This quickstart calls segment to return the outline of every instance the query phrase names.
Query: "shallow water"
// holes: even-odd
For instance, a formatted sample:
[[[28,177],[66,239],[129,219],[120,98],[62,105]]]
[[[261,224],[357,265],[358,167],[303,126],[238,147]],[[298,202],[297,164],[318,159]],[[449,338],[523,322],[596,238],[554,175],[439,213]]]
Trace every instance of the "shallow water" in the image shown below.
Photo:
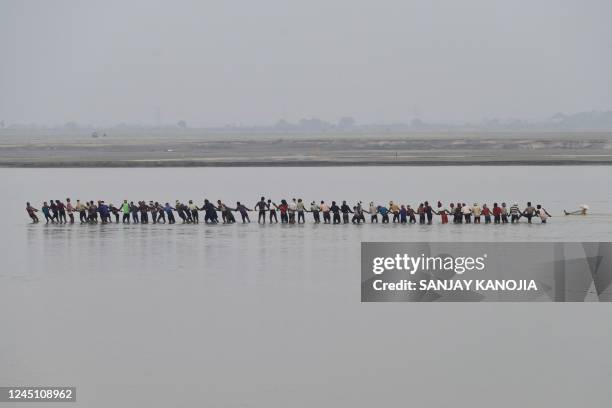
[[[361,406],[406,404],[469,406],[480,405],[604,406],[608,400],[611,331],[608,304],[360,304],[359,250],[361,241],[610,241],[612,233],[612,191],[609,186],[612,167],[533,167],[511,167],[136,169],[0,169],[5,217],[0,220],[0,239],[3,263],[0,272],[0,323],[4,329],[0,347],[0,385],[77,385],[78,403],[70,406]],[[29,224],[23,205],[27,199],[39,207],[42,201],[57,198],[104,199],[118,203],[124,198],[167,201],[210,198],[253,205],[262,194],[274,199],[300,197],[306,200],[397,201],[415,204],[422,200],[541,203],[554,215],[548,225],[341,225],[272,225],[34,225]],[[587,202],[595,215],[564,217],[561,212]]]

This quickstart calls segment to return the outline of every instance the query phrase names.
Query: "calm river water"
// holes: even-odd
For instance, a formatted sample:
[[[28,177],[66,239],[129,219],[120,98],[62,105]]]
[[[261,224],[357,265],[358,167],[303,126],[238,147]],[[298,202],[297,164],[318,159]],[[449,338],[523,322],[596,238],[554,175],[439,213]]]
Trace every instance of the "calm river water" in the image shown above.
[[[120,406],[175,406],[274,407],[427,405],[432,406],[607,406],[609,397],[612,333],[609,304],[360,304],[360,242],[365,241],[612,241],[612,167],[532,167],[202,168],[110,169],[0,169],[4,213],[0,220],[0,327],[0,385],[76,385],[78,402],[69,406],[97,407]],[[161,201],[219,199],[232,204],[239,200],[252,207],[261,195],[275,199],[334,200],[417,203],[424,201],[541,203],[554,216],[547,225],[438,225],[429,226],[371,225],[313,225],[309,217],[306,225],[86,225],[31,225],[24,209],[26,200],[40,208],[42,201],[68,197],[119,203],[124,199]],[[563,217],[561,211],[589,203],[592,216]]]

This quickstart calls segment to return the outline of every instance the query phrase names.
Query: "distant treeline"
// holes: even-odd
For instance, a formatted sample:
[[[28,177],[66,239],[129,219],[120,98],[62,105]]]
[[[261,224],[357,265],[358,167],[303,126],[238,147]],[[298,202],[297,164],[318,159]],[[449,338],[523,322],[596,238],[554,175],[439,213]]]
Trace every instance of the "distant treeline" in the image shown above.
[[[254,134],[261,133],[272,134],[303,133],[398,133],[416,131],[455,131],[459,132],[472,131],[612,131],[612,111],[590,111],[571,114],[557,113],[545,120],[537,121],[509,118],[497,118],[485,119],[480,122],[463,122],[459,123],[441,122],[428,122],[415,117],[409,123],[361,124],[353,117],[342,117],[336,123],[317,118],[303,118],[296,122],[292,122],[282,119],[275,124],[266,126],[253,126],[238,124],[229,124],[224,126],[212,127],[191,126],[183,119],[174,124],[154,125],[138,123],[121,123],[113,125],[99,126],[92,124],[82,124],[75,122],[67,122],[62,125],[46,126],[33,123],[27,124],[10,124],[0,119],[0,133],[8,132],[13,133],[21,130],[60,131],[68,133],[79,133],[85,131],[91,132],[115,129],[120,130],[176,131],[189,133],[194,131],[216,133],[231,133],[235,134],[246,133]]]

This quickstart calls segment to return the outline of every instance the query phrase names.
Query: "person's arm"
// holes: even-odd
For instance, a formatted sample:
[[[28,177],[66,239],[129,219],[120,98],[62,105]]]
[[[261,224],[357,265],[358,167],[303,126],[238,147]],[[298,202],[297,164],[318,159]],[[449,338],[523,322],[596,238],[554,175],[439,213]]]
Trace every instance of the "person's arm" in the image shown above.
[[[546,209],[542,208],[545,213],[550,217],[552,217],[552,215],[548,213]]]

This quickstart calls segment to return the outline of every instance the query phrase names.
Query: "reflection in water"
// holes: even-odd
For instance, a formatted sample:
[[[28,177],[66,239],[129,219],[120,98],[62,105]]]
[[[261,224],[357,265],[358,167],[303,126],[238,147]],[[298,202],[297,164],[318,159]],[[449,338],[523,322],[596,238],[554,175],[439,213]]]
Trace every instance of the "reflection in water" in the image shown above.
[[[153,406],[200,405],[284,405],[313,406],[350,401],[351,406],[380,405],[381,401],[400,401],[397,391],[410,384],[426,396],[412,395],[414,402],[430,403],[440,383],[454,395],[478,383],[500,395],[507,392],[495,384],[515,383],[537,360],[538,378],[557,378],[562,370],[570,385],[595,395],[608,384],[605,370],[612,362],[607,351],[612,334],[605,324],[609,313],[604,309],[502,304],[480,305],[360,304],[360,245],[362,241],[610,241],[612,220],[609,216],[553,217],[548,225],[358,225],[256,225],[43,225],[28,225],[23,203],[53,196],[113,197],[116,203],[125,196],[151,198],[162,195],[156,187],[134,184],[121,169],[4,170],[0,170],[0,183],[6,187],[5,211],[13,216],[0,219],[0,246],[3,261],[0,276],[0,323],[6,330],[0,345],[0,384],[65,384],[78,386],[78,406]],[[439,197],[445,201],[471,197],[477,200],[511,196],[507,201],[539,198],[554,215],[581,202],[590,202],[594,213],[612,212],[612,193],[608,185],[612,168],[583,167],[577,176],[574,168],[469,168],[416,168],[429,177],[427,184],[404,176],[416,169],[389,168],[341,169],[130,169],[134,176],[157,180],[164,197],[189,198],[194,189],[175,180],[203,179],[203,188],[231,202],[261,195],[259,180],[266,180],[270,195],[358,200],[401,198],[412,203],[420,197]],[[542,382],[521,383],[522,393],[537,393]],[[60,179],[70,180],[69,191],[57,191]],[[98,390],[112,386],[115,393],[106,397]],[[494,384],[488,373],[496,372]]]

